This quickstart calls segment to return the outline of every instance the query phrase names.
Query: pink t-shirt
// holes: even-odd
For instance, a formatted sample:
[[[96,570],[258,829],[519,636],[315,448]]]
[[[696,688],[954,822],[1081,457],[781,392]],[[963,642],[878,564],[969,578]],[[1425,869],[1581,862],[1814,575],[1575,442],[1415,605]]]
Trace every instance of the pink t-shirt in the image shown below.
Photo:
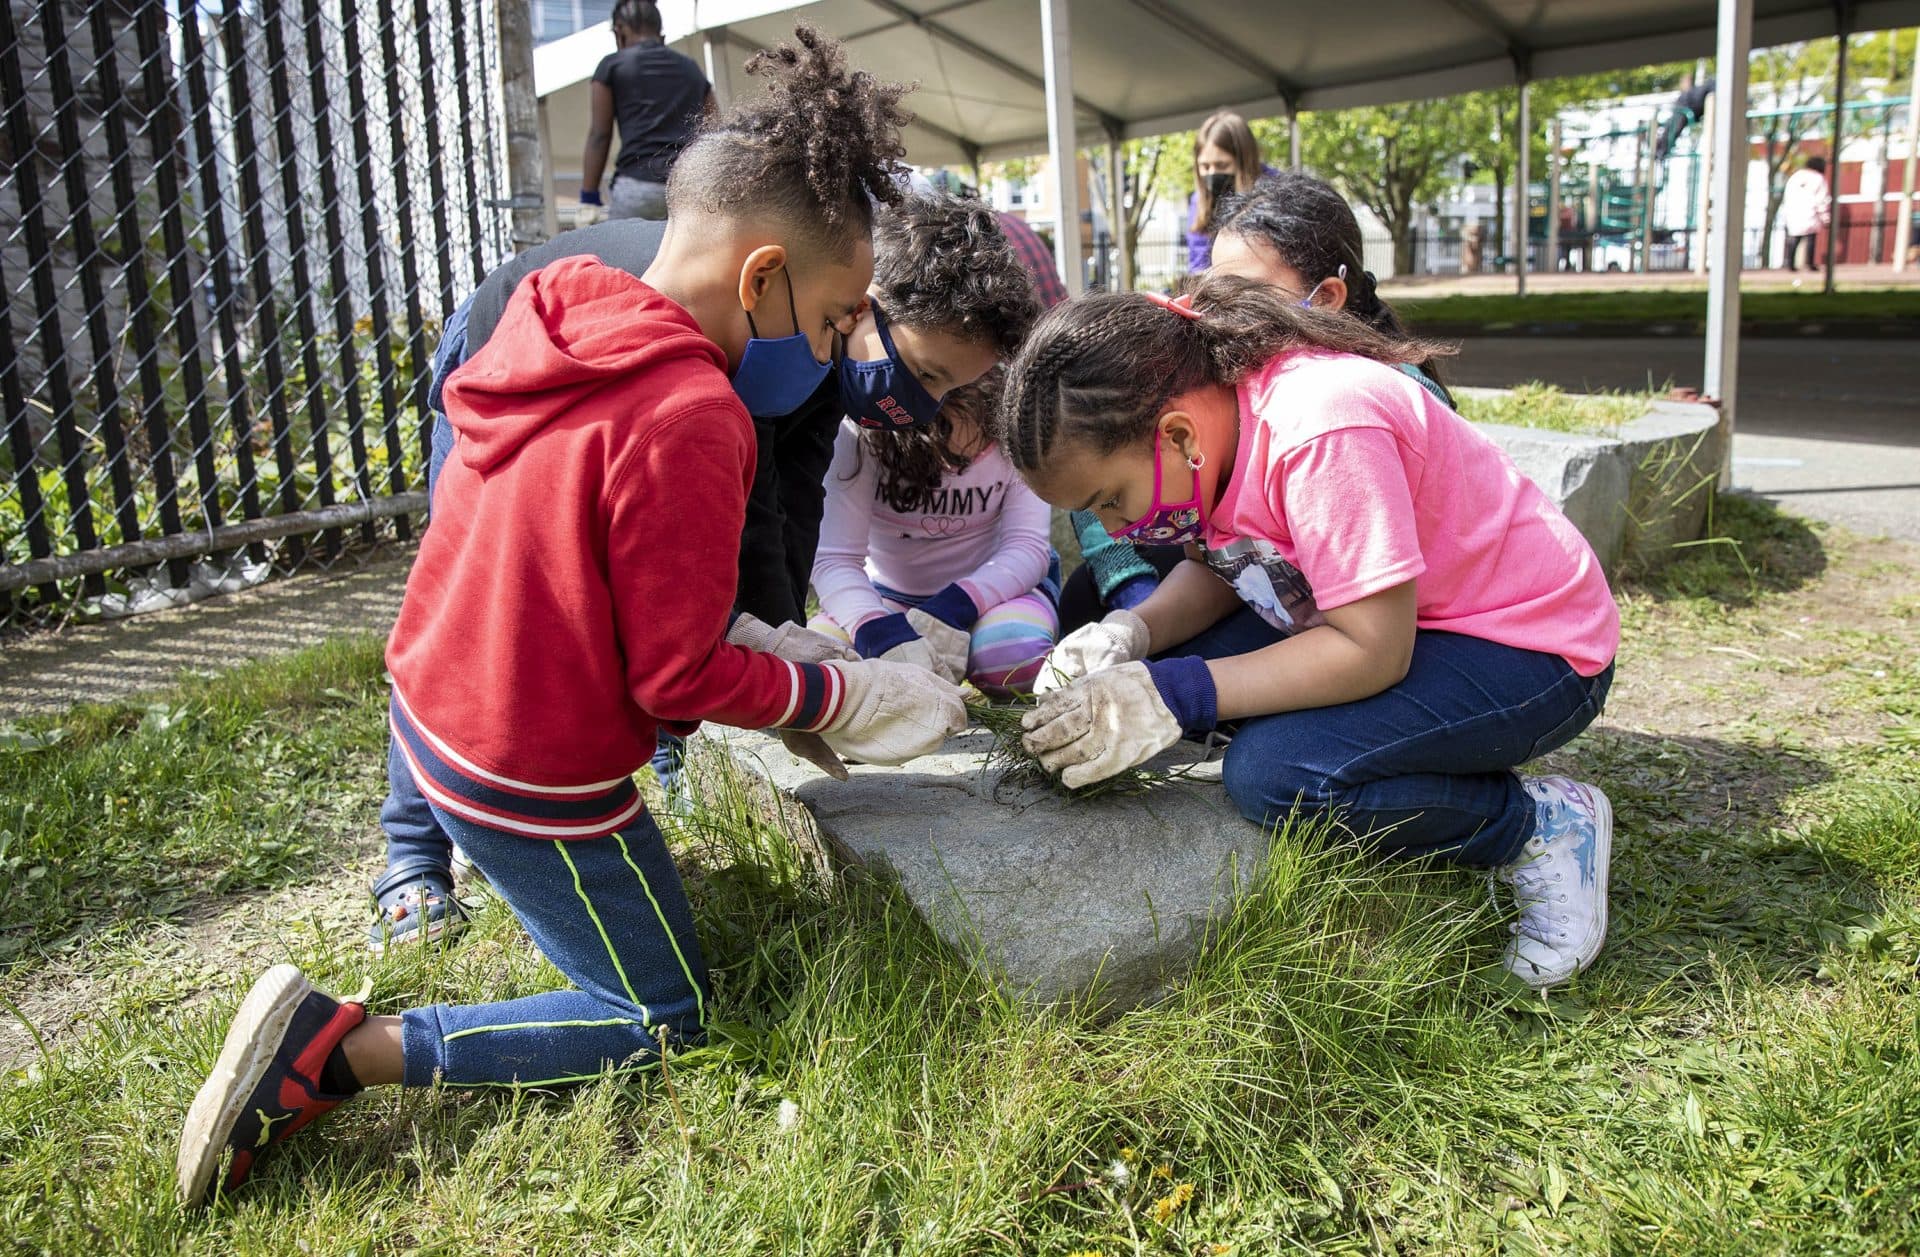
[[[1411,377],[1365,358],[1320,351],[1294,351],[1278,357],[1238,387],[1240,433],[1233,474],[1210,518],[1205,541],[1208,560],[1257,611],[1281,628],[1302,627],[1297,586],[1302,575],[1319,610],[1335,609],[1416,578],[1418,627],[1457,633],[1563,657],[1582,676],[1595,676],[1613,660],[1620,636],[1618,611],[1596,557],[1582,535],[1490,438],[1452,412]]]

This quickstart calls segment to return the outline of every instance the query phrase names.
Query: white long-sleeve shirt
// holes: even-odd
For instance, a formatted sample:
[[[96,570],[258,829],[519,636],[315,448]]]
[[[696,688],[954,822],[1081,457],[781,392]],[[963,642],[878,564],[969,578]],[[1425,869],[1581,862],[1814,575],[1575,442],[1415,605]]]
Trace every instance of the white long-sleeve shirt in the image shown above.
[[[1025,485],[997,447],[989,447],[964,471],[947,475],[916,511],[898,512],[878,496],[878,461],[860,448],[859,428],[844,422],[836,441],[812,582],[824,613],[850,634],[868,620],[891,613],[874,588],[875,582],[904,594],[929,597],[957,581],[983,613],[1034,588],[1046,574],[1050,560],[1049,507]]]
[[[1829,225],[1831,214],[1828,182],[1822,173],[1803,167],[1789,178],[1784,189],[1780,215],[1786,235],[1797,236],[1812,234]]]

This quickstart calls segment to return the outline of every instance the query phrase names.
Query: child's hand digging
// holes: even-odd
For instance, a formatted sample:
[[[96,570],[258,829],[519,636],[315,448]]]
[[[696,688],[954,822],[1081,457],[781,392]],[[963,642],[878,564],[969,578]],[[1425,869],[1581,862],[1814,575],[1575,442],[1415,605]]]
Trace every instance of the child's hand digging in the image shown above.
[[[1034,686],[1036,696],[1047,694],[1100,671],[1143,658],[1151,647],[1148,626],[1133,611],[1114,610],[1102,621],[1084,626],[1067,635],[1049,652]]]
[[[1146,761],[1179,741],[1183,727],[1162,697],[1146,663],[1130,662],[1088,676],[1042,697],[1036,707],[1024,716],[1022,746],[1071,790],[1104,780]]]

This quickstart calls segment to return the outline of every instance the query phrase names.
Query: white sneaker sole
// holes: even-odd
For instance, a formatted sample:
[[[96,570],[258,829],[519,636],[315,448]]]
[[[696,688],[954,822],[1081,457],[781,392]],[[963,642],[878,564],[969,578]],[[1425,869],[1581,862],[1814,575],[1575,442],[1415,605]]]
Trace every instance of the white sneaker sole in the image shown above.
[[[202,1202],[225,1153],[227,1140],[247,1100],[270,1067],[296,1010],[313,988],[296,966],[284,964],[274,966],[258,979],[236,1013],[215,1066],[199,1090],[186,1116],[175,1169],[181,1203],[190,1207]]]

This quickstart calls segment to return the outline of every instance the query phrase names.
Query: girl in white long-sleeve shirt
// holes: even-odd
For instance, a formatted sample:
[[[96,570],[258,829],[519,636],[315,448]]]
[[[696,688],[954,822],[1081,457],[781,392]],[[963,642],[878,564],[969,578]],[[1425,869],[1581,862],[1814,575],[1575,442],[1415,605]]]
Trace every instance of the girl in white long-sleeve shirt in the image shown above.
[[[1049,539],[1050,510],[1021,480],[1003,454],[985,438],[978,420],[991,408],[996,373],[980,384],[949,394],[933,426],[910,432],[866,432],[845,424],[837,440],[812,582],[823,612],[810,627],[849,639],[862,656],[916,663],[955,680],[965,678],[992,698],[1027,692],[1057,634],[1058,572]]]

